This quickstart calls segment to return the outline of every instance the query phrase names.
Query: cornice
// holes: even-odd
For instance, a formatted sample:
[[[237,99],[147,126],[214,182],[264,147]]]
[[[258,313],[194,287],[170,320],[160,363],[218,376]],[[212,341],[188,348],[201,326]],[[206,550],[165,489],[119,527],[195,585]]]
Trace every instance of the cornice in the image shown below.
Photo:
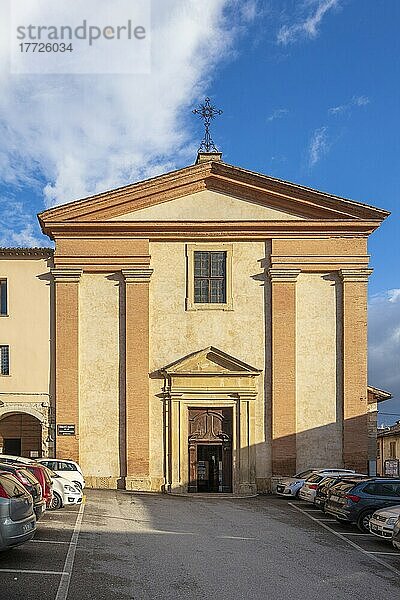
[[[296,283],[298,277],[301,271],[300,269],[285,269],[270,268],[268,271],[268,275],[272,283]]]
[[[219,161],[210,161],[192,166],[145,181],[140,182],[50,209],[38,215],[43,231],[52,236],[54,226],[61,222],[76,221],[104,221],[137,210],[206,189],[222,192],[263,204],[267,206],[276,207],[311,219],[376,221],[378,225],[390,213],[380,209],[274,178],[235,167]]]
[[[372,273],[374,269],[340,269],[340,277],[344,283],[349,282],[368,282],[368,278]]]
[[[83,270],[79,268],[57,268],[50,271],[56,283],[79,283]]]
[[[142,265],[134,268],[122,269],[121,271],[126,284],[133,283],[149,283],[153,270],[146,265]]]
[[[334,235],[367,236],[380,226],[380,221],[342,220],[294,220],[286,221],[281,220],[277,221],[247,221],[211,222],[207,221],[185,222],[104,221],[74,222],[59,222],[51,224],[51,232],[53,238],[61,237],[76,238],[88,236],[97,237],[131,236],[136,238],[153,239],[183,239],[203,237],[210,239],[214,236],[216,240],[225,237],[231,239],[264,239],[272,236],[279,237],[312,235],[319,233],[326,235]]]
[[[211,168],[211,173],[233,179],[233,174],[236,181],[253,185],[259,185],[263,190],[266,186],[270,190],[288,196],[291,191],[290,196],[307,201],[311,200],[314,204],[319,205],[323,203],[338,211],[338,204],[342,205],[342,209],[345,214],[347,212],[343,208],[345,205],[353,216],[356,214],[361,218],[372,217],[372,213],[375,213],[375,218],[382,220],[389,216],[390,212],[377,207],[315,189],[291,182],[248,170],[219,161],[213,161]]]

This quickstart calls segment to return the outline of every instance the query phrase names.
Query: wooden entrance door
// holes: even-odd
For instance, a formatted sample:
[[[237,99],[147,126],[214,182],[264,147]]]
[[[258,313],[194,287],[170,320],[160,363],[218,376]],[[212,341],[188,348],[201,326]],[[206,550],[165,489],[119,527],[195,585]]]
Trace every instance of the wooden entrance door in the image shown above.
[[[18,456],[22,455],[21,454],[21,438],[7,438],[3,440],[3,453],[7,455]]]
[[[204,408],[202,409],[189,409],[189,479],[188,492],[232,492],[232,408],[217,409]]]

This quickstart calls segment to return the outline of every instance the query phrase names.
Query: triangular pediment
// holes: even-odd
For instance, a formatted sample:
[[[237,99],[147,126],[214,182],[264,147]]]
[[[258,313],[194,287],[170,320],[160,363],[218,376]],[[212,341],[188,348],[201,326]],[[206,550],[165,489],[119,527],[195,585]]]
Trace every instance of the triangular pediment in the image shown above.
[[[274,208],[263,203],[236,197],[206,189],[202,191],[137,210],[112,218],[111,221],[157,222],[186,222],[259,221],[304,220],[304,216]]]
[[[259,370],[220,350],[211,346],[186,356],[160,369],[160,371],[171,375],[233,375],[252,376],[260,374]]]
[[[281,180],[248,171],[217,161],[209,161],[141,182],[47,210],[39,216],[43,231],[51,236],[58,226],[87,225],[105,227],[107,222],[116,230],[126,223],[129,231],[140,230],[140,224],[144,223],[141,231],[148,232],[148,223],[160,223],[160,214],[166,215],[172,210],[168,220],[188,223],[192,221],[217,221],[242,223],[261,222],[298,222],[301,227],[307,226],[307,222],[372,222],[372,231],[388,215],[386,211]],[[206,207],[213,198],[224,203],[224,210],[219,210],[218,217]],[[193,206],[197,206],[198,216],[194,215]]]

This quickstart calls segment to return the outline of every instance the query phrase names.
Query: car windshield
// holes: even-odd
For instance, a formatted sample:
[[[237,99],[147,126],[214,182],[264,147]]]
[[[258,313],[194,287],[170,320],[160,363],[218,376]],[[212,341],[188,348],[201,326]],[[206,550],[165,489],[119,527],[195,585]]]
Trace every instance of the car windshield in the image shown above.
[[[59,478],[60,476],[59,474],[52,470],[47,467],[46,466],[47,472],[51,478]]]
[[[24,487],[11,475],[1,474],[0,477],[0,484],[9,497],[10,498],[17,498],[25,496],[27,493]]]
[[[317,474],[313,474],[306,478],[306,480],[307,482],[316,483],[320,482],[323,478],[323,476]]]
[[[320,489],[330,486],[333,481],[335,481],[335,478],[330,477],[326,477],[322,483],[321,482]]]
[[[24,477],[28,480],[31,485],[35,485],[38,484],[38,481],[34,475],[27,469],[19,469],[19,472],[23,474]]]
[[[294,478],[299,478],[303,479],[310,475],[313,471],[310,469],[307,470],[302,472],[301,472],[295,475],[294,474]]]
[[[335,491],[339,491],[344,493],[352,489],[356,484],[354,482],[350,482],[340,481],[339,482],[332,486],[332,493],[335,493]]]

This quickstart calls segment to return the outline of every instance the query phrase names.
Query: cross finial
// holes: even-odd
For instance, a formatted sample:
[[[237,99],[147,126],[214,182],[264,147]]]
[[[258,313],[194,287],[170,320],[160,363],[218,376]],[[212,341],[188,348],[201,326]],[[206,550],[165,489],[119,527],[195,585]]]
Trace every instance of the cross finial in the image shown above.
[[[199,115],[204,121],[205,131],[205,135],[200,145],[199,149],[199,153],[203,152],[208,153],[214,152],[217,153],[219,152],[215,145],[210,133],[211,120],[215,118],[217,115],[221,115],[223,111],[212,106],[211,102],[209,97],[205,97],[205,102],[198,107],[199,108],[192,110],[193,114]]]

